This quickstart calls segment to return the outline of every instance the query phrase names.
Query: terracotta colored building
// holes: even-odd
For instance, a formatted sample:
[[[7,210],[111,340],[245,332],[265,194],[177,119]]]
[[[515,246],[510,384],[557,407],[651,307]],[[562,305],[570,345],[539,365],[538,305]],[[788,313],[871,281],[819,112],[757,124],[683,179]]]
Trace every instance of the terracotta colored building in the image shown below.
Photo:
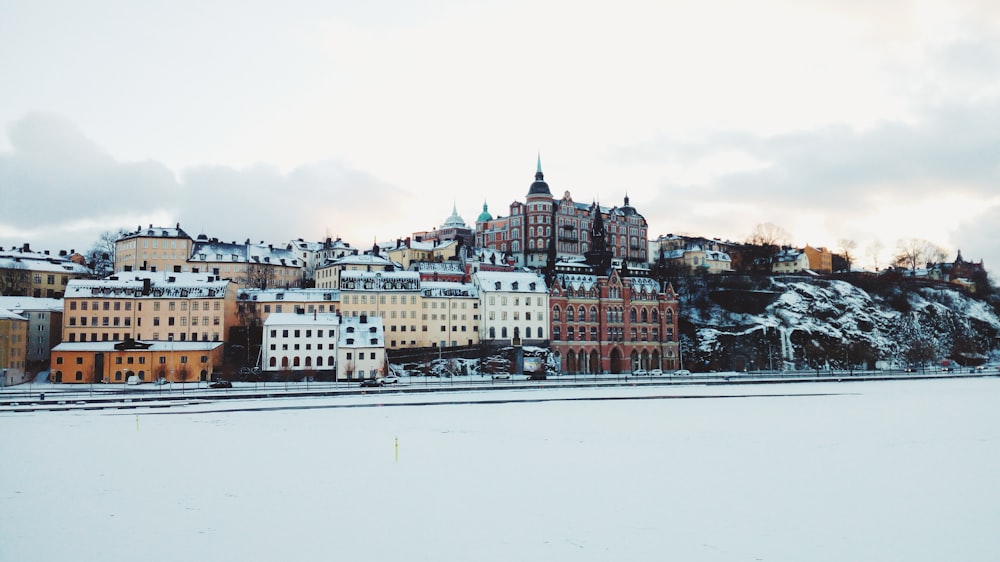
[[[223,343],[204,341],[167,341],[151,342],[128,340],[119,342],[64,342],[53,348],[51,356],[51,381],[58,383],[126,383],[133,374],[142,382],[152,382],[160,378],[170,382],[209,381],[213,373],[221,369],[223,358]]]
[[[678,338],[678,302],[671,285],[661,286],[657,280],[641,277],[622,277],[616,269],[606,276],[583,274],[557,274],[549,293],[551,348],[559,359],[562,371],[568,373],[617,373],[657,369],[668,371],[681,368]]]

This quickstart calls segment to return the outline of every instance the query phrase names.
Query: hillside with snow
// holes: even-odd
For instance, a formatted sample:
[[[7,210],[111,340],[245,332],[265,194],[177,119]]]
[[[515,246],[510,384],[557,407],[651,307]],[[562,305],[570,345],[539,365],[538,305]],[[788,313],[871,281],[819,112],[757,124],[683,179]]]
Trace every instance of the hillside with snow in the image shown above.
[[[695,370],[740,370],[900,368],[912,365],[949,365],[972,366],[983,363],[1000,342],[1000,319],[995,304],[976,298],[946,284],[887,282],[860,277],[843,280],[809,277],[752,277],[687,278],[674,282],[681,301],[681,327],[685,367]]]

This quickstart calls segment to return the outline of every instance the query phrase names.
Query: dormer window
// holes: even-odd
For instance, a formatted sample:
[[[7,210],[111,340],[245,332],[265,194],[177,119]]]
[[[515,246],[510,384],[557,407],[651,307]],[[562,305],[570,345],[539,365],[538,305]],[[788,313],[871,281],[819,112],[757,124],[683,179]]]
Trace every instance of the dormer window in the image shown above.
[[[536,287],[536,283],[534,282],[533,282],[529,284],[529,288],[531,291],[535,291]]]
[[[517,290],[518,290],[519,283],[516,281],[512,283],[512,289],[516,291]]]
[[[347,339],[346,340],[346,345],[352,345],[354,344],[354,340],[353,338],[349,338]]]
[[[222,255],[221,253],[217,253],[216,256],[216,260],[221,261],[222,259]]]
[[[495,282],[495,290],[499,291],[501,288],[501,282]]]

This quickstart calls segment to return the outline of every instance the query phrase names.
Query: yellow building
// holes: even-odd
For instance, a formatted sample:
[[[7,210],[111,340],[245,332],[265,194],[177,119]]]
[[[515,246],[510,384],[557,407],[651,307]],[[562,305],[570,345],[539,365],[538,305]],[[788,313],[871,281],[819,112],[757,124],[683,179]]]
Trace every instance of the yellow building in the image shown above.
[[[58,383],[128,383],[131,376],[136,376],[139,382],[152,382],[162,378],[167,382],[209,381],[213,373],[221,369],[223,358],[223,342],[188,341],[152,342],[127,340],[120,342],[64,342],[53,348],[51,356],[51,381]]]
[[[832,273],[833,269],[833,254],[826,247],[815,248],[807,244],[803,250],[807,257],[809,262],[809,269],[819,273]]]
[[[412,264],[420,262],[440,262],[449,260],[456,257],[460,246],[456,240],[450,240],[438,242],[434,240],[424,241],[412,241],[408,238],[404,240],[397,240],[395,245],[383,246],[380,253],[387,259],[400,265],[403,270],[412,270]]]
[[[224,341],[229,327],[237,324],[236,287],[234,282],[205,275],[140,271],[142,272],[123,272],[103,280],[77,281],[70,282],[64,302],[63,323],[63,342],[144,340],[163,341]]]
[[[91,277],[91,271],[86,267],[70,259],[64,251],[58,256],[53,256],[46,252],[34,252],[26,245],[22,248],[0,252],[0,293],[13,296],[26,296],[40,298],[61,298],[69,282],[75,279],[84,279]]]
[[[336,289],[340,288],[340,274],[347,271],[356,272],[388,272],[399,271],[403,269],[401,265],[377,254],[364,254],[362,255],[349,255],[326,263],[316,270],[316,288]]]
[[[479,289],[471,283],[439,282],[423,281],[421,285],[421,330],[417,339],[418,347],[445,347],[478,345],[480,341],[479,327],[481,323]],[[397,334],[390,328],[386,335],[387,346],[393,347],[395,343],[394,339]]]
[[[301,287],[304,280],[305,264],[298,258],[291,245],[277,247],[263,244],[252,244],[248,241],[242,244],[221,242],[216,239],[200,235],[196,241],[187,265],[192,273],[206,273],[218,277],[235,281],[240,288],[256,288],[260,289]]]
[[[6,310],[0,310],[0,386],[9,386],[26,382],[28,374],[26,369],[27,363],[28,337],[28,320],[22,316]]]
[[[263,325],[272,313],[296,313],[301,312],[311,314],[339,313],[340,291],[332,289],[296,289],[239,289],[237,296],[237,312],[241,325]]]
[[[343,316],[359,317],[364,316],[381,318],[386,335],[386,349],[421,347],[428,345],[429,329],[423,322],[422,317],[420,282],[419,273],[402,271],[376,272],[347,270],[340,272],[340,311]]]
[[[193,244],[192,238],[177,223],[175,227],[155,227],[151,225],[147,228],[138,227],[136,231],[127,233],[115,241],[114,272],[144,270],[156,272],[188,272],[187,263]]]

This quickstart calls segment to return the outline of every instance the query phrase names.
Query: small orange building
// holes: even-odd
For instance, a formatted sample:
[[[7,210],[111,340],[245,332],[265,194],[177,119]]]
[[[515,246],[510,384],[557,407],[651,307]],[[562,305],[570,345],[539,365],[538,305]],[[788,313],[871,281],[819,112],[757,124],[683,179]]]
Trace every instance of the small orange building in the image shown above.
[[[140,382],[152,382],[161,378],[169,382],[189,382],[210,380],[214,371],[221,369],[223,359],[223,342],[196,341],[159,341],[151,342],[132,340],[118,342],[64,342],[53,348],[51,355],[51,381],[58,383],[125,383],[131,375],[137,376]]]

